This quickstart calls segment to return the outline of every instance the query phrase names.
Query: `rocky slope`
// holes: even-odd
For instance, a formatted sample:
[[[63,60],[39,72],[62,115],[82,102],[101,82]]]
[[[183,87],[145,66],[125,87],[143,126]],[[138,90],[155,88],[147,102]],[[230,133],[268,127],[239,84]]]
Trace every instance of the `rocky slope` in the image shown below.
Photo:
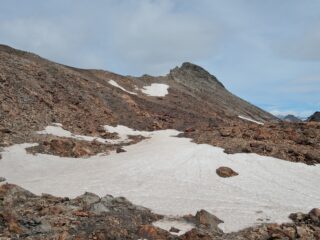
[[[138,130],[176,129],[182,132],[181,136],[188,136],[198,143],[206,143],[224,148],[227,153],[252,152],[295,162],[302,162],[310,165],[320,163],[320,124],[315,121],[304,123],[281,122],[275,117],[230,93],[218,79],[199,66],[189,63],[185,63],[173,69],[165,76],[156,77],[145,75],[140,77],[124,76],[106,71],[77,69],[51,62],[36,55],[0,45],[0,155],[3,147],[17,143],[36,142],[40,145],[29,148],[28,152],[35,154],[42,153],[70,157],[84,157],[115,150],[119,153],[123,152],[122,146],[136,143],[142,140],[143,136],[130,136],[131,143],[105,145],[97,141],[83,141],[78,139],[47,135],[34,134],[52,123],[61,123],[65,129],[75,134],[82,134],[103,139],[116,139],[120,137],[102,129],[103,125],[124,125]],[[90,193],[71,199],[47,195],[37,196],[17,186],[3,183],[0,187],[0,239],[186,239],[320,239],[320,225],[319,208],[307,214],[298,213],[291,215],[292,223],[278,224],[263,224],[234,233],[224,234],[218,226],[222,221],[202,209],[194,216],[185,216],[182,220],[194,226],[193,230],[179,236],[173,234],[177,229],[168,232],[153,225],[155,221],[166,217],[152,212],[144,207],[134,205],[124,198],[115,198],[108,195],[102,198]],[[151,84],[161,84],[154,89],[150,90]]]
[[[47,195],[37,196],[17,186],[3,183],[0,187],[0,239],[57,239],[61,240],[74,239],[95,239],[99,240],[110,239],[138,239],[161,240],[169,239],[182,240],[237,239],[241,240],[248,239],[320,239],[320,209],[314,209],[307,214],[299,213],[291,214],[292,223],[280,224],[266,224],[242,230],[238,232],[226,234],[217,227],[222,221],[204,210],[199,211],[195,216],[189,215],[181,219],[193,225],[193,228],[180,236],[175,234],[181,230],[173,227],[170,232],[157,227],[153,223],[165,217],[154,213],[143,207],[135,205],[121,197],[115,198],[109,194],[102,198],[94,194],[86,193],[74,199],[64,198]]]
[[[215,77],[202,68],[190,63],[185,63],[180,67],[176,67],[165,76],[156,77],[145,75],[141,77],[124,76],[101,70],[88,70],[78,69],[51,62],[33,54],[17,50],[1,44],[0,54],[0,147],[18,143],[38,141],[33,133],[54,122],[62,123],[65,128],[75,133],[101,137],[101,125],[109,124],[113,125],[120,124],[134,128],[144,130],[166,129],[170,128],[184,131],[197,142],[203,142],[226,148],[228,152],[254,152],[287,160],[311,163],[319,162],[319,127],[311,124],[300,125],[296,124],[277,123],[277,118],[230,93]],[[167,96],[151,96],[143,92],[144,87],[149,86],[154,83],[165,84],[169,87]],[[264,125],[258,125],[239,118],[238,115],[258,121],[267,123]]]

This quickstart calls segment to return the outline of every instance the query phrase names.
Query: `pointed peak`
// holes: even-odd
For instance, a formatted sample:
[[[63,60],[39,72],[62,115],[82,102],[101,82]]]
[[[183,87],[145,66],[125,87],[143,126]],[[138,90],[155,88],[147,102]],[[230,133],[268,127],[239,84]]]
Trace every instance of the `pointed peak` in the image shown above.
[[[175,68],[171,70],[169,74],[175,76],[187,76],[190,78],[197,80],[212,81],[224,88],[224,86],[216,77],[212,75],[206,70],[200,66],[197,65],[189,62],[185,62],[179,67],[175,67]]]

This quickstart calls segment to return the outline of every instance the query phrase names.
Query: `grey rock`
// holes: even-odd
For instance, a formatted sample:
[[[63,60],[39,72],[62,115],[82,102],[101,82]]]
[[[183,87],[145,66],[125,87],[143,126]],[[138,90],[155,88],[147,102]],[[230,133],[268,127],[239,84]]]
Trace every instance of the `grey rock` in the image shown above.
[[[91,193],[90,193],[87,192],[82,195],[76,198],[76,200],[79,200],[83,202],[88,205],[91,205],[100,201],[100,197],[98,195]]]
[[[223,221],[205,210],[201,210],[197,212],[195,218],[195,223],[197,227],[203,228],[203,227],[208,229],[210,231],[216,233],[223,233],[223,232],[218,226],[218,224],[223,223]]]
[[[97,202],[99,203],[95,203],[91,206],[90,211],[98,215],[102,213],[110,212],[110,210],[101,202]]]

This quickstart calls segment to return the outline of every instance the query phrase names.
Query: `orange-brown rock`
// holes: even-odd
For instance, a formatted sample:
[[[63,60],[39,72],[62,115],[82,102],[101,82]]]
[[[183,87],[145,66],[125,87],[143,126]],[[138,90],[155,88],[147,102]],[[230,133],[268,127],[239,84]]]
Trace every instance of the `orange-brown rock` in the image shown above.
[[[235,176],[240,175],[232,169],[228,167],[222,166],[223,167],[218,167],[220,168],[216,169],[217,176],[218,175],[221,177],[226,178]]]

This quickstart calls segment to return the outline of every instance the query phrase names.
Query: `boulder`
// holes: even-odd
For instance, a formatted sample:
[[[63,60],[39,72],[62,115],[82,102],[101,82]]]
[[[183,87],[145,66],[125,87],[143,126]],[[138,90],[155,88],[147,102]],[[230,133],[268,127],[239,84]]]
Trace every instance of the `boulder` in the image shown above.
[[[218,224],[223,223],[223,221],[205,210],[201,209],[203,210],[198,211],[195,216],[195,223],[197,227],[201,228],[205,228],[212,232],[219,233],[223,233],[221,229],[218,226]]]
[[[127,151],[123,149],[124,148],[119,147],[116,149],[116,153],[120,153],[125,152]]]
[[[224,178],[231,177],[239,175],[239,174],[232,169],[228,167],[223,166],[221,167],[220,167],[217,169],[216,170],[217,175]]]
[[[315,208],[311,210],[308,215],[309,215],[310,219],[314,222],[316,223],[320,223],[320,208]]]
[[[0,182],[5,182],[6,180],[6,178],[2,177],[0,177]]]
[[[76,201],[80,201],[86,205],[88,206],[98,202],[100,201],[100,197],[97,195],[92,193],[86,192],[84,194],[79,196],[76,198],[75,199]]]
[[[181,231],[177,228],[173,227],[171,227],[169,231],[169,232],[178,233]]]
[[[90,211],[97,215],[104,213],[110,212],[110,210],[101,202],[97,202],[99,203],[95,203],[90,207]]]

